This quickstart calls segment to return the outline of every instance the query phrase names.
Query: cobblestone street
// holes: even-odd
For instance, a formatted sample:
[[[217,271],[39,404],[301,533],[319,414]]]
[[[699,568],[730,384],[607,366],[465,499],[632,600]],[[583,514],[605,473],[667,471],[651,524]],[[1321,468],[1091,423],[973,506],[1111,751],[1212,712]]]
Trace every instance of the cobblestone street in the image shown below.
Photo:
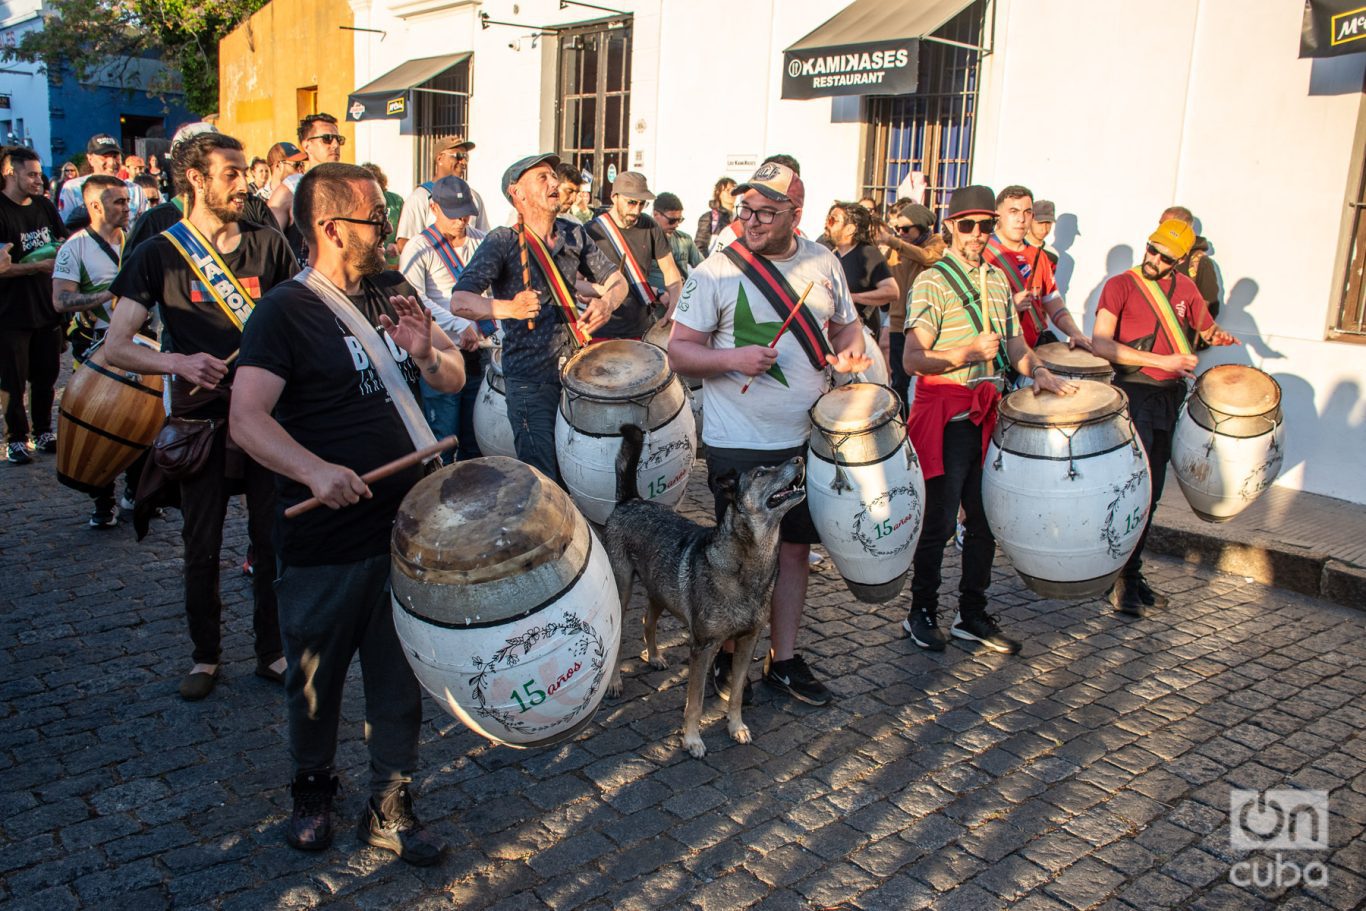
[[[280,688],[253,676],[243,513],[233,504],[222,566],[228,628],[222,681],[206,702],[183,703],[175,688],[190,659],[181,608],[179,514],[172,512],[138,545],[128,522],[107,533],[86,528],[89,500],[58,485],[50,455],[24,467],[0,465],[0,608],[7,619],[0,660],[0,900],[11,909],[219,908],[608,909],[970,909],[1362,907],[1366,890],[1366,614],[1162,558],[1148,564],[1151,579],[1174,603],[1154,619],[1125,621],[1100,602],[1041,601],[998,556],[993,598],[1006,632],[1025,641],[1017,658],[951,647],[930,655],[897,637],[905,601],[874,607],[856,602],[833,571],[814,577],[800,647],[839,698],[826,710],[790,702],[756,682],[749,746],[731,743],[714,699],[703,719],[706,759],[690,759],[679,742],[688,661],[679,624],[666,618],[660,632],[672,667],[655,671],[640,661],[641,598],[627,609],[626,698],[604,703],[592,724],[571,743],[525,753],[484,743],[427,700],[416,808],[452,845],[443,866],[419,871],[354,840],[366,779],[359,672],[353,668],[338,760],[343,782],[337,843],[321,856],[294,852],[283,843],[290,777]],[[1274,854],[1230,848],[1230,789],[1326,789],[1331,813],[1327,850],[1283,852],[1285,862],[1322,863],[1328,882],[1320,887],[1234,885],[1229,878],[1239,862],[1275,863]],[[710,513],[703,474],[695,470],[685,510],[697,519]],[[949,547],[945,591],[957,584],[957,553]]]

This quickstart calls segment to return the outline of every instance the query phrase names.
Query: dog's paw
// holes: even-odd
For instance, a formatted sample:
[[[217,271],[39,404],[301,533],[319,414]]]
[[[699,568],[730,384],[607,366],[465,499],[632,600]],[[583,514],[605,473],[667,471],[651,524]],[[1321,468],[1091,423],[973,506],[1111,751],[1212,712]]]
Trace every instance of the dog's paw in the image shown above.
[[[752,738],[749,728],[743,723],[728,728],[731,738],[738,743],[746,744],[752,742]]]
[[[695,758],[703,758],[706,753],[706,747],[700,735],[689,735],[685,734],[683,740],[684,746],[691,755]]]
[[[616,672],[607,685],[605,692],[606,698],[616,699],[621,697],[624,692],[624,685],[620,672]]]
[[[657,653],[652,659],[648,649],[647,649],[641,652],[641,660],[644,661],[654,668],[663,670],[669,668],[669,663],[662,653]]]

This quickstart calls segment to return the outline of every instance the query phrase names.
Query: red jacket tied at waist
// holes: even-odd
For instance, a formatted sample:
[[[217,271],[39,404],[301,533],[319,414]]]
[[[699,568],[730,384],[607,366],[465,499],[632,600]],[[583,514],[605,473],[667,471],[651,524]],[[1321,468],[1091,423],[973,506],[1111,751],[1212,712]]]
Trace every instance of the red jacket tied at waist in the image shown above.
[[[915,397],[907,424],[908,435],[917,453],[926,481],[944,474],[943,453],[944,430],[952,417],[967,411],[969,420],[982,429],[982,452],[984,460],[997,417],[997,405],[1002,395],[992,383],[982,382],[972,388],[934,376],[920,376],[916,382]]]

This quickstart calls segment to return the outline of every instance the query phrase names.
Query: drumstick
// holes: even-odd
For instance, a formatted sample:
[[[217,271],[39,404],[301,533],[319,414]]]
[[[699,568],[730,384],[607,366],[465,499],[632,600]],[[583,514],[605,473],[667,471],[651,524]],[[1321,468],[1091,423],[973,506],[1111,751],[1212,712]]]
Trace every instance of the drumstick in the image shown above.
[[[797,313],[807,296],[814,286],[814,282],[809,282],[798,301],[796,306],[792,309],[788,316],[781,326],[774,338],[767,347],[772,350]],[[741,394],[745,394],[753,381],[753,376],[744,385],[741,390]]]
[[[230,366],[236,359],[240,353],[240,348],[231,353],[224,361],[225,366]],[[193,396],[200,392],[204,387],[196,385],[196,386],[192,388],[188,394],[189,396]]]
[[[381,466],[361,476],[361,480],[367,485],[420,463],[440,453],[453,448],[459,443],[454,435],[448,436],[434,444]],[[317,497],[311,497],[286,509],[284,513],[286,518],[294,518],[323,504]]]
[[[526,233],[527,228],[519,212],[518,219],[518,230],[520,254],[520,262],[525,290],[531,290],[531,285]],[[535,331],[535,318],[526,320],[527,331]]]

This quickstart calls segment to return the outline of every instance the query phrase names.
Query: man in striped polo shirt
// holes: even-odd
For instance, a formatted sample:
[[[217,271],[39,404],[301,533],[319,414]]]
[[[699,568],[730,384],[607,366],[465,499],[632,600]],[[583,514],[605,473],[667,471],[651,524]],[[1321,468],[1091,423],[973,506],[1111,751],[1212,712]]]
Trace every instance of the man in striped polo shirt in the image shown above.
[[[953,192],[946,221],[952,239],[943,259],[917,276],[908,299],[903,364],[908,374],[920,376],[907,428],[921,462],[926,484],[925,520],[914,559],[911,608],[902,628],[919,647],[941,652],[948,638],[938,627],[938,599],[944,548],[954,528],[960,503],[966,515],[958,613],[950,629],[952,635],[1009,655],[1018,651],[1019,644],[1003,635],[985,608],[996,544],[984,513],[981,493],[982,463],[1009,365],[1034,379],[1035,392],[1074,393],[1077,387],[1055,376],[1040,363],[1022,337],[1006,276],[983,260],[983,250],[995,226],[995,196],[988,186],[968,186]]]

